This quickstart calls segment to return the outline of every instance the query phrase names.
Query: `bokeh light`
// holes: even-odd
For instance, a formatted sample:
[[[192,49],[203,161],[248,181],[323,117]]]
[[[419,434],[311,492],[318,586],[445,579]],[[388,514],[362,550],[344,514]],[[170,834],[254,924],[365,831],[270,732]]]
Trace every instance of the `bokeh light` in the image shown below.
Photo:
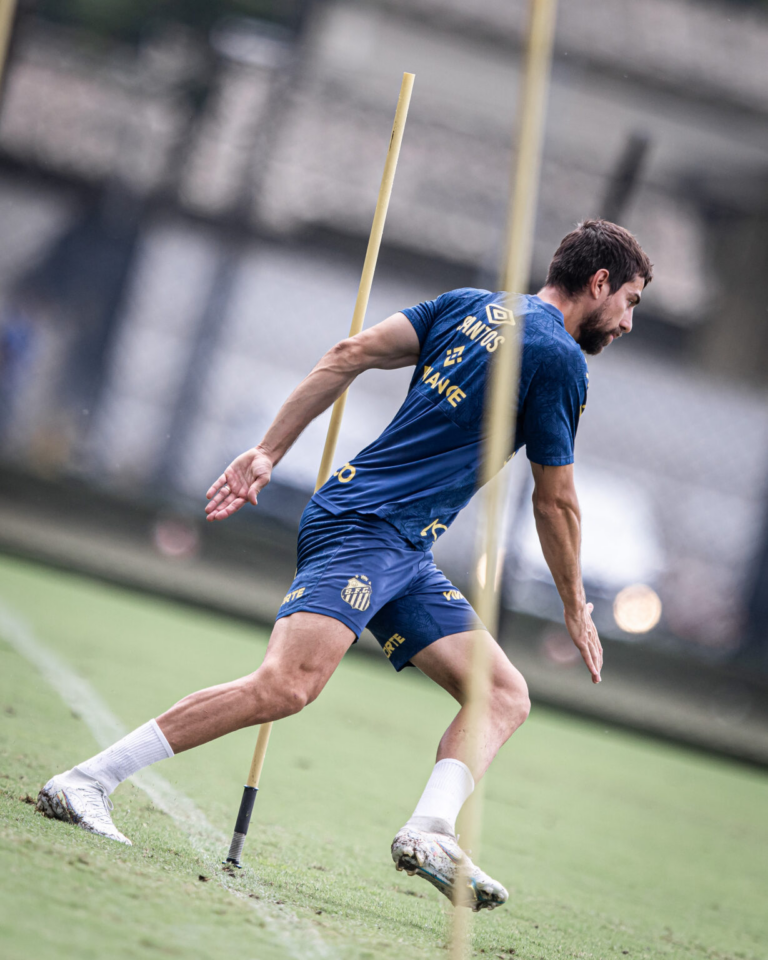
[[[189,521],[183,518],[161,518],[153,526],[152,537],[155,547],[160,554],[171,559],[188,559],[197,555],[199,550],[199,535],[194,525]]]
[[[634,584],[622,589],[615,598],[613,608],[614,618],[619,628],[628,633],[640,634],[649,632],[658,624],[661,617],[662,607],[661,601],[657,593],[650,587],[644,584]]]

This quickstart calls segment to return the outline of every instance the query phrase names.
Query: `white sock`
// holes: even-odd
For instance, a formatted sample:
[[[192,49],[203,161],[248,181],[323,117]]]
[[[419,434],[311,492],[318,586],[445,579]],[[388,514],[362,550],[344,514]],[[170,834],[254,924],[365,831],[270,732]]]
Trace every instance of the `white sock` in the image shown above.
[[[461,808],[474,789],[475,783],[469,768],[461,761],[454,759],[443,759],[436,764],[413,814],[406,825],[429,832],[437,832],[454,836],[456,819]]]
[[[172,757],[174,753],[156,720],[152,719],[100,753],[72,769],[98,780],[110,794],[124,780],[143,768],[161,760]]]

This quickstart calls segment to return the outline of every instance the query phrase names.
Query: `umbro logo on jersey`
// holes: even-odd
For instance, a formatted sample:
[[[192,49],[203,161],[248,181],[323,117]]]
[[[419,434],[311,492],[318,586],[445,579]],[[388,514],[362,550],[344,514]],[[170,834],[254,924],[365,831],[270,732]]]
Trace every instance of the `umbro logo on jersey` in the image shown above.
[[[356,610],[366,611],[370,605],[372,590],[372,585],[367,577],[362,575],[357,575],[359,576],[350,578],[346,586],[341,592],[341,598]]]
[[[513,313],[507,308],[497,305],[486,305],[486,313],[488,322],[496,326],[507,324],[505,325],[515,326],[515,319]]]

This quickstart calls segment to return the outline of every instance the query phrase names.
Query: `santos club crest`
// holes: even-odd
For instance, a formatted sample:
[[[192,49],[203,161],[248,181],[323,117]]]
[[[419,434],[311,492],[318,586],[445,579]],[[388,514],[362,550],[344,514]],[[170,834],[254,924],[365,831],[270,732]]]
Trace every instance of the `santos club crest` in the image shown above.
[[[364,611],[369,607],[372,593],[372,586],[367,577],[360,575],[357,577],[350,578],[346,586],[341,592],[342,599],[355,609]]]

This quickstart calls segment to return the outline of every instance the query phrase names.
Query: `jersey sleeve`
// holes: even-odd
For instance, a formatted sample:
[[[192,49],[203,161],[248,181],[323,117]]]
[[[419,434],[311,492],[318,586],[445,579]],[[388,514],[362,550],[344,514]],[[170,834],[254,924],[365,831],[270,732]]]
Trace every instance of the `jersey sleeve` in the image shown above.
[[[471,288],[460,288],[443,294],[436,298],[405,309],[401,311],[412,324],[419,338],[419,342],[422,347],[433,324],[442,314],[454,308],[461,301],[466,299],[472,294],[476,295],[478,291]]]
[[[527,459],[540,465],[557,466],[573,463],[575,439],[580,416],[586,404],[587,382],[586,364],[581,356],[563,352],[551,355],[543,359],[534,376],[527,394],[523,410],[523,421]]]

